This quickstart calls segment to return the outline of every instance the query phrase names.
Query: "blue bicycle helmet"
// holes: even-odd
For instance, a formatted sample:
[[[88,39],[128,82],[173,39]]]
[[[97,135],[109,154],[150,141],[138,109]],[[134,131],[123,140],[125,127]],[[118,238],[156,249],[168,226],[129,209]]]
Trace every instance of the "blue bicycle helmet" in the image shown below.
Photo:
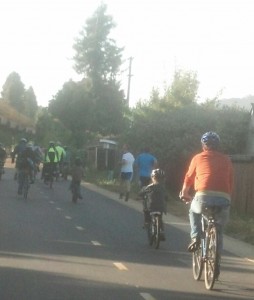
[[[201,139],[201,143],[204,145],[205,145],[210,148],[214,148],[218,147],[219,143],[220,143],[220,139],[219,135],[215,132],[209,131],[202,135]]]

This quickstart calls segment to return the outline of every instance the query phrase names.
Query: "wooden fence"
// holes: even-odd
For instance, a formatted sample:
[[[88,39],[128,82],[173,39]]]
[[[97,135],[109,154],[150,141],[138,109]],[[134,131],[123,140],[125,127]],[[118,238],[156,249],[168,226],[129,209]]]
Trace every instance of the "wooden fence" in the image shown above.
[[[238,211],[239,213],[248,215],[254,217],[254,161],[253,157],[249,156],[234,156],[232,158],[234,170],[234,175],[235,179],[234,186],[234,190],[232,198],[232,207]]]

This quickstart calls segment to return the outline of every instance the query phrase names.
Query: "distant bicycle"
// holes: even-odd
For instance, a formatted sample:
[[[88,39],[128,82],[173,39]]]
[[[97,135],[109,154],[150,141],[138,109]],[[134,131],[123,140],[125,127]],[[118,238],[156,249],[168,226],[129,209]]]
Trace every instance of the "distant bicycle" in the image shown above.
[[[53,184],[55,176],[55,167],[54,165],[49,163],[50,164],[47,164],[45,169],[43,179],[44,177],[44,182],[47,186],[48,184],[51,190],[53,188]]]
[[[213,206],[209,207],[206,207],[202,213],[202,236],[200,244],[197,246],[192,255],[192,260],[193,276],[195,280],[200,280],[202,272],[204,268],[205,287],[209,290],[213,288],[215,281],[218,277],[220,272],[220,257],[218,252],[219,234],[221,234],[219,228],[220,224],[216,223],[216,217],[217,213],[222,209],[218,206]]]
[[[147,225],[147,229],[148,239],[149,245],[155,247],[153,248],[158,249],[160,244],[161,239],[162,225],[162,213],[160,212],[150,212],[150,221]]]
[[[18,190],[18,194],[21,195],[23,194],[24,199],[27,199],[30,186],[29,177],[29,171],[27,170],[20,170],[18,174],[18,183],[19,185]]]
[[[80,198],[80,187],[78,183],[72,182],[71,185],[72,198],[72,202],[76,204],[78,199]]]
[[[2,160],[0,160],[0,181],[2,178],[3,173],[4,175],[4,166],[5,162]]]

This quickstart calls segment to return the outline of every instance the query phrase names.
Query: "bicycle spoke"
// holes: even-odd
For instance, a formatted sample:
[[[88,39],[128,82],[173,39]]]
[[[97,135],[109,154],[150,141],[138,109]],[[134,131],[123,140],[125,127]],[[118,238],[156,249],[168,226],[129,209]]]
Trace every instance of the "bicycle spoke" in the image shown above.
[[[193,276],[195,280],[200,280],[202,273],[203,267],[203,263],[202,252],[201,245],[193,254],[192,258],[193,272]]]

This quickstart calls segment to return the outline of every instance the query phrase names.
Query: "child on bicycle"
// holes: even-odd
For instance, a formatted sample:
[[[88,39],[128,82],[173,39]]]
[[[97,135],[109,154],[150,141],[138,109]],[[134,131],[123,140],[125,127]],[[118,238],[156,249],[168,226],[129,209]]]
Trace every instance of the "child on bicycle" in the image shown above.
[[[150,221],[150,212],[159,212],[167,214],[166,213],[166,204],[167,196],[166,191],[164,185],[164,180],[165,174],[163,170],[159,169],[153,169],[151,175],[151,184],[148,185],[142,188],[139,194],[143,199],[144,224],[145,229],[148,225]],[[164,227],[162,219],[161,220],[162,227],[161,236],[161,240],[165,240]]]
[[[82,194],[81,196],[81,191],[80,187],[81,181],[84,176],[84,168],[83,168],[81,159],[78,157],[75,159],[74,166],[71,171],[71,175],[72,179],[71,181],[70,190],[71,190],[73,194],[76,188],[76,190],[78,195],[78,199],[83,199]]]

